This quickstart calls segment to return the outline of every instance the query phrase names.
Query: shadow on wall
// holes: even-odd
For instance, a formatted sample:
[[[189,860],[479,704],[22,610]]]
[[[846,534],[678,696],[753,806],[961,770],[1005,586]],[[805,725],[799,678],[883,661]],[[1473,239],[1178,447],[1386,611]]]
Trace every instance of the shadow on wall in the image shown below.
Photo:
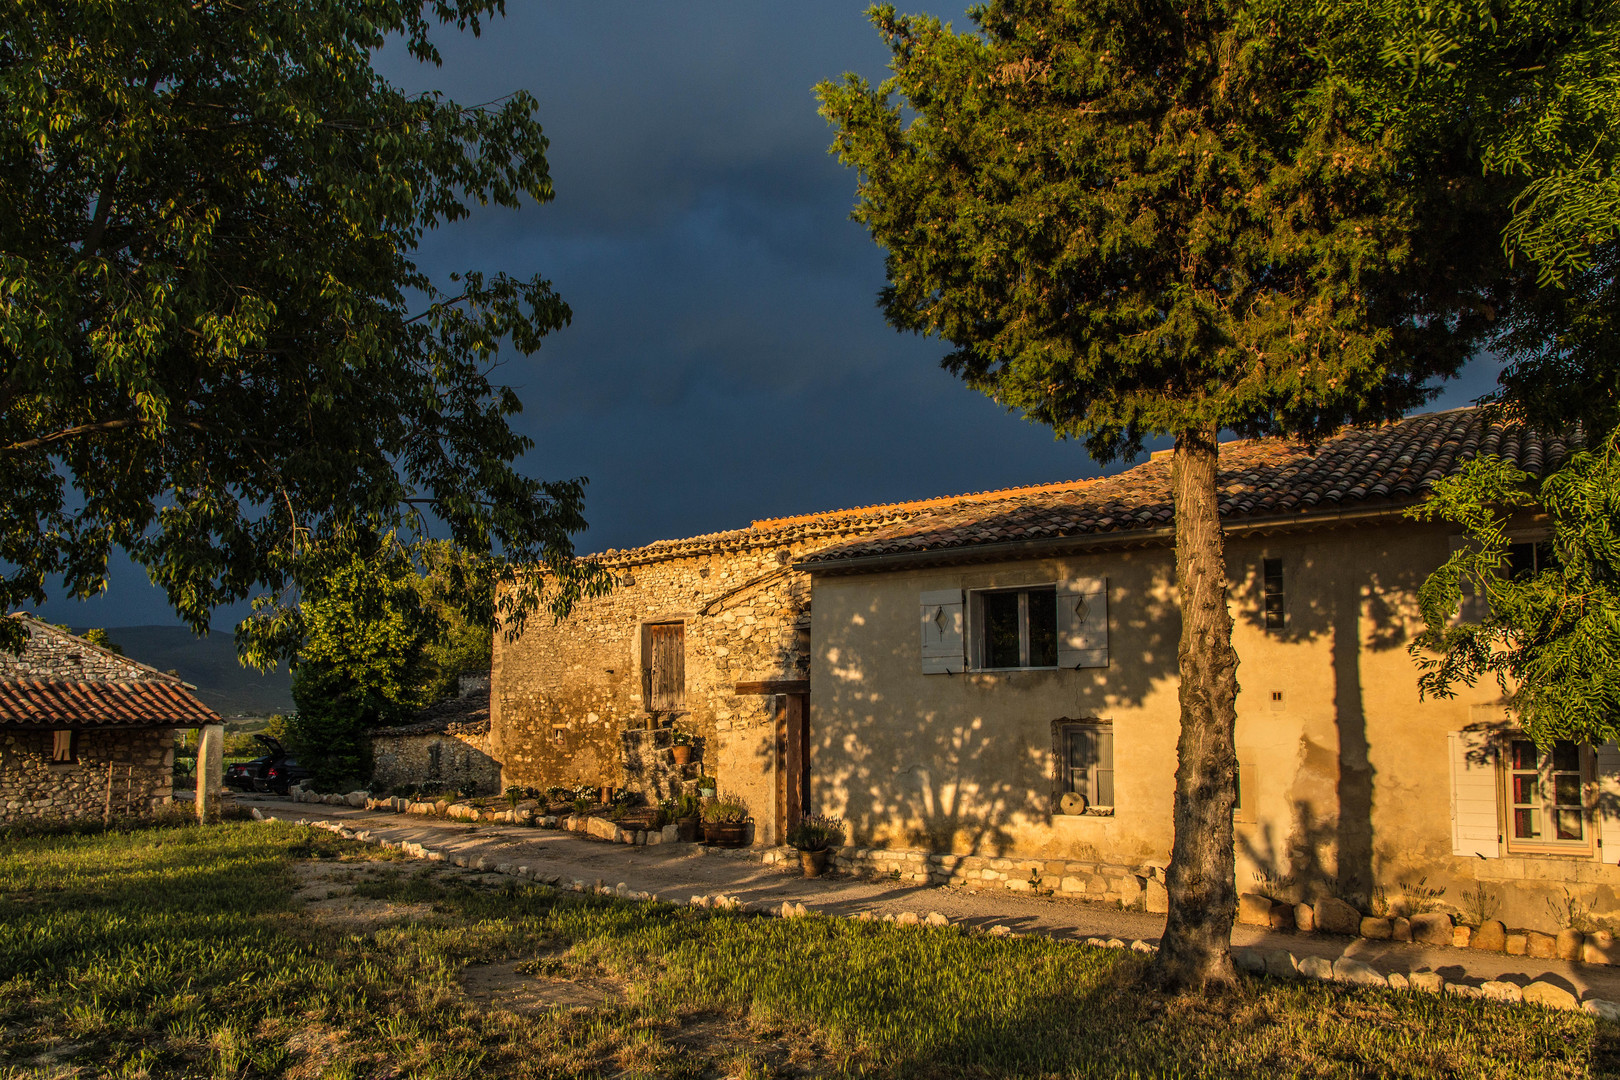
[[[1391,595],[1414,596],[1423,576],[1414,572],[1389,574],[1376,568],[1399,563],[1381,551],[1363,553],[1364,563],[1322,562],[1308,546],[1283,548],[1297,557],[1284,559],[1286,619],[1284,628],[1267,628],[1263,560],[1255,556],[1232,596],[1235,613],[1255,631],[1286,645],[1328,640],[1332,669],[1332,725],[1304,723],[1292,786],[1293,819],[1288,837],[1278,838],[1268,826],[1252,837],[1239,831],[1240,852],[1273,877],[1291,877],[1307,899],[1335,893],[1366,910],[1380,876],[1374,848],[1373,823],[1375,772],[1371,759],[1362,670],[1363,654],[1404,650],[1410,641],[1406,618],[1388,602]]]
[[[836,790],[848,794],[843,813],[855,844],[1001,855],[1015,843],[1014,828],[1047,824],[1060,786],[1052,737],[1054,720],[1110,719],[1115,712],[1140,706],[1150,694],[1173,690],[1178,674],[1179,610],[1173,600],[1173,566],[1166,566],[1162,551],[1110,555],[1129,569],[1110,581],[1110,665],[1107,669],[921,674],[918,647],[918,593],[877,586],[867,592],[869,598],[839,612],[837,627],[824,607],[815,625],[815,663],[821,665],[811,706],[812,792],[818,807]],[[1053,580],[1047,564],[1030,564],[1028,583]],[[1039,716],[1009,714],[1013,700],[1039,710]]]

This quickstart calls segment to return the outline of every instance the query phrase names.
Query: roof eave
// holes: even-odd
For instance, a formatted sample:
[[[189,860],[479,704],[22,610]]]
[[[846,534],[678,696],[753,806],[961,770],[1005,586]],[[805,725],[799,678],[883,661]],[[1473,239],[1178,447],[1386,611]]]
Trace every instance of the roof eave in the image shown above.
[[[798,560],[792,568],[821,576],[838,576],[898,569],[1003,561],[1063,555],[1089,551],[1160,546],[1173,543],[1175,530],[1170,525],[1155,528],[973,544],[820,561]],[[1226,524],[1225,535],[1233,536],[1300,531],[1357,524],[1398,517],[1420,500],[1405,500],[1383,506],[1244,519]]]

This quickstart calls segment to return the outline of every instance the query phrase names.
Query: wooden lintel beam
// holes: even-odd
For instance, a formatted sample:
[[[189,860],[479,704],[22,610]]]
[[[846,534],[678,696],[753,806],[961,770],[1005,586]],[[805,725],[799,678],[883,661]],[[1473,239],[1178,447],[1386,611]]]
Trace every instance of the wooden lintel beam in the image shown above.
[[[802,680],[773,680],[742,682],[736,684],[736,694],[741,695],[794,694],[809,694],[811,685],[808,679]]]

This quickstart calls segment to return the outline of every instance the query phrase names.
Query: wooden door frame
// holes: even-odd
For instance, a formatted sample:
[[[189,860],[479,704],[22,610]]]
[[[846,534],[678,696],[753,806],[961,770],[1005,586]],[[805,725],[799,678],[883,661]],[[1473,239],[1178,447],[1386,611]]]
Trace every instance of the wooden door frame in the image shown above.
[[[772,710],[777,781],[775,785],[774,812],[775,838],[779,844],[808,811],[810,797],[809,680],[766,680],[753,682],[738,682],[735,692],[740,695],[773,695],[781,700],[774,702]]]

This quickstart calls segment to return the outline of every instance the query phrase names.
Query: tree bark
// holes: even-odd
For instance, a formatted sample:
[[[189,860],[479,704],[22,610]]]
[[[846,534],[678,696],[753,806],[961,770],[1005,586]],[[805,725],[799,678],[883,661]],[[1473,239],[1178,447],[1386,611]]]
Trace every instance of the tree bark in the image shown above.
[[[1214,424],[1178,435],[1172,461],[1177,581],[1182,623],[1179,651],[1181,725],[1174,799],[1174,843],[1167,877],[1168,915],[1153,974],[1155,984],[1173,991],[1236,980],[1229,949],[1236,909],[1233,820],[1236,791],[1237,763],[1234,743],[1237,657],[1232,647],[1224,543],[1217,496],[1218,431]]]

